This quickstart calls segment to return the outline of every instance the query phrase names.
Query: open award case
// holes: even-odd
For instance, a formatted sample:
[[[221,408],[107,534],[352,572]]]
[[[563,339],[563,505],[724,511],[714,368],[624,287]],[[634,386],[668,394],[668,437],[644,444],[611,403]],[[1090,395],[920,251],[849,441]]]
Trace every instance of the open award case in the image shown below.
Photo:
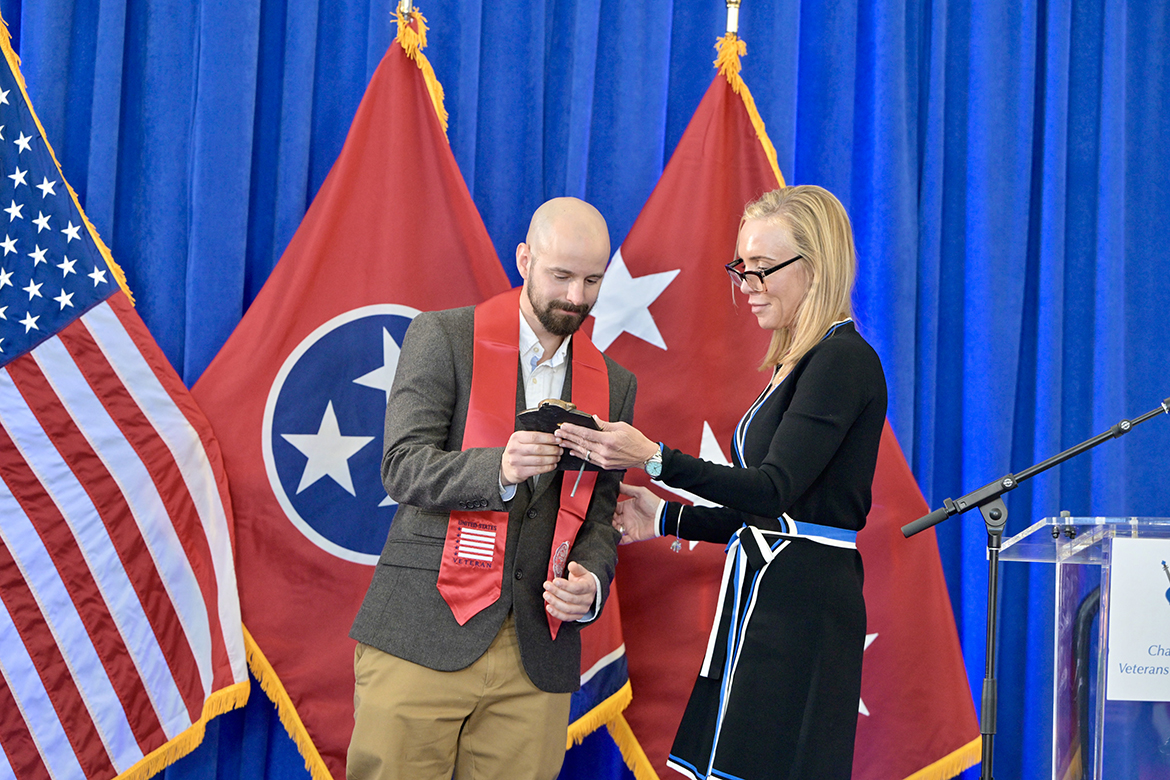
[[[535,408],[526,410],[518,414],[516,420],[516,430],[554,433],[561,424],[569,423],[594,430],[601,430],[592,416],[578,409],[574,404],[558,399],[545,399]],[[583,461],[566,450],[558,465],[558,469],[565,471],[577,471],[581,470],[598,471],[603,470],[594,464]]]

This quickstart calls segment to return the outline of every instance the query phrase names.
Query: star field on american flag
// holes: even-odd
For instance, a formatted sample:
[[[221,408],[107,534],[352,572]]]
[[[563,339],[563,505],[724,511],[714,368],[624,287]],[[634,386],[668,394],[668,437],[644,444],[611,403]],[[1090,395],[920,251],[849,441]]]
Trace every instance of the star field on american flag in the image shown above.
[[[0,319],[0,367],[33,348],[116,291],[119,287],[89,232],[46,144],[9,71],[0,72],[0,189]]]

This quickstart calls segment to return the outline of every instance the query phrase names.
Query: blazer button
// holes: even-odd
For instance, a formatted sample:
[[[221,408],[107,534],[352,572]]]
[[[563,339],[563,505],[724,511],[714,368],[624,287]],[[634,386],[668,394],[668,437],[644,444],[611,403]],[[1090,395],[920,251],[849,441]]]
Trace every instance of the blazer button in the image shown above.
[[[531,519],[532,518],[536,518],[537,514],[536,510],[532,509],[530,509],[527,513],[527,517]]]
[[[522,580],[524,575],[522,569],[518,568],[515,571],[514,576],[516,580]]]
[[[466,502],[464,501],[459,501],[457,505],[461,508],[466,508]]]

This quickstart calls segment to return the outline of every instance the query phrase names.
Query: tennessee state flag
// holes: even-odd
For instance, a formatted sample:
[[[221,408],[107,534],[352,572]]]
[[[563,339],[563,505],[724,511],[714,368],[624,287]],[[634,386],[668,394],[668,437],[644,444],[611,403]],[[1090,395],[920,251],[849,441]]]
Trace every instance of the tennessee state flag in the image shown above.
[[[421,50],[426,44],[425,19],[415,10],[408,21],[398,16],[399,34],[373,75],[340,154],[278,265],[230,338],[192,390],[222,441],[237,521],[237,567],[250,666],[299,747],[315,780],[344,777],[345,756],[353,725],[353,641],[347,637],[397,508],[380,483],[381,442],[386,402],[405,330],[417,312],[475,304],[511,287],[446,140],[441,88]],[[629,698],[615,590],[601,618],[582,633],[582,691],[573,698],[570,742],[618,715]]]
[[[640,377],[635,424],[650,437],[716,462],[727,463],[734,426],[767,381],[757,369],[770,340],[745,305],[737,308],[723,264],[733,257],[740,216],[746,203],[784,183],[772,147],[739,70],[745,44],[730,34],[720,42],[717,75],[692,118],[662,176],[606,274],[596,309],[593,342]],[[871,513],[857,543],[864,559],[868,630],[853,777],[878,779],[951,777],[980,760],[979,733],[934,535],[903,539],[899,527],[926,512],[926,505],[888,424],[881,442]],[[725,551],[717,545],[684,542],[680,553],[671,552],[671,538],[620,547],[617,581],[623,593],[622,615],[633,701],[624,715],[655,773],[670,776],[665,760],[704,654],[719,591]],[[697,497],[676,490],[670,498],[697,501]]]
[[[386,402],[405,330],[418,311],[474,304],[511,287],[448,145],[440,114],[441,91],[421,51],[427,29],[417,11],[409,26],[399,17],[399,34],[373,75],[340,154],[284,254],[251,307],[192,391],[220,436],[237,520],[237,571],[252,670],[276,705],[315,778],[344,777],[345,755],[353,723],[353,642],[347,636],[396,510],[380,482],[381,438]]]

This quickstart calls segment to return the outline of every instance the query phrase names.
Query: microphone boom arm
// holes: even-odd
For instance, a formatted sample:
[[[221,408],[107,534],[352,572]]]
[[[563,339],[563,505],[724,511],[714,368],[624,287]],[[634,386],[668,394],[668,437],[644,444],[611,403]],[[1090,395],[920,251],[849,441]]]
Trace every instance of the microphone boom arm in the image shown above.
[[[909,537],[941,522],[949,517],[965,512],[974,507],[983,507],[1018,486],[1022,482],[1094,447],[1111,438],[1117,438],[1131,431],[1133,427],[1160,414],[1170,414],[1170,398],[1167,398],[1156,408],[1133,420],[1123,419],[1107,431],[1081,443],[1026,469],[1018,474],[1009,474],[954,501],[949,498],[945,499],[942,507],[902,527],[904,537]]]

